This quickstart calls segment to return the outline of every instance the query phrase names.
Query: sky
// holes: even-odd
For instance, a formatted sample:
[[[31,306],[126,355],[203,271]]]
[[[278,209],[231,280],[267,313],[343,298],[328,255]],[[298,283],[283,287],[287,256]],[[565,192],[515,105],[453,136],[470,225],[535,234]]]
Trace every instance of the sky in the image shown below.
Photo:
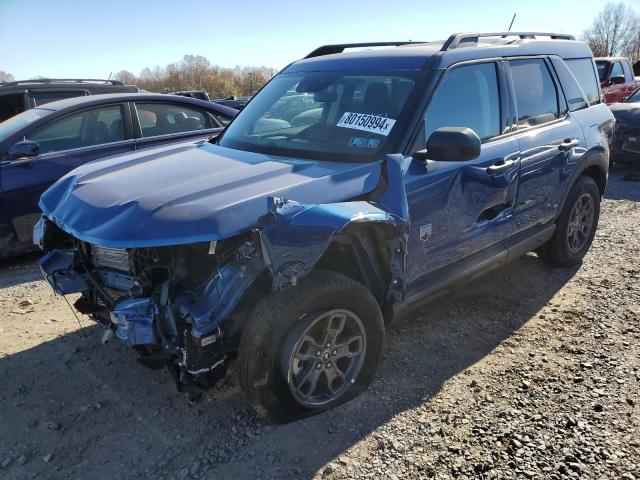
[[[145,67],[163,66],[178,61],[186,54],[201,54],[215,64],[225,67],[246,66],[266,66],[279,69],[323,44],[371,41],[429,40],[443,39],[453,32],[507,30],[513,14],[517,13],[513,30],[552,31],[580,35],[605,4],[607,0],[514,0],[509,2],[481,0],[432,1],[428,0],[320,0],[313,2],[283,0],[261,1],[148,0],[0,0],[0,70],[13,74],[16,79],[27,79],[38,75],[53,78],[105,78],[123,69],[138,74]],[[627,4],[640,13],[640,0],[626,0]]]

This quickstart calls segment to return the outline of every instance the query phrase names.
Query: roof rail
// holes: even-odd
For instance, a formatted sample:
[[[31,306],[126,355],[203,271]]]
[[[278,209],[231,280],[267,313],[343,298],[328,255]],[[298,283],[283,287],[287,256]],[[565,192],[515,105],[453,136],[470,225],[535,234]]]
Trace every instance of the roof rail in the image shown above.
[[[501,37],[503,38],[516,36],[522,39],[535,39],[538,37],[549,37],[552,39],[571,40],[575,40],[574,36],[569,34],[540,32],[493,32],[491,33],[460,33],[452,34],[442,46],[441,51],[445,51],[461,47],[464,44],[473,43],[477,43],[479,38],[490,37]]]
[[[7,82],[0,85],[6,86],[15,85],[29,84],[36,83],[53,83],[58,82],[67,83],[104,83],[114,85],[123,85],[122,81],[116,80],[92,79],[62,79],[46,78],[42,78],[43,79],[24,80]]]
[[[303,58],[310,58],[332,54],[341,53],[346,49],[350,48],[373,47],[394,46],[398,46],[410,44],[416,44],[425,43],[427,42],[404,41],[397,42],[371,42],[363,43],[341,44],[325,45],[317,48]]]

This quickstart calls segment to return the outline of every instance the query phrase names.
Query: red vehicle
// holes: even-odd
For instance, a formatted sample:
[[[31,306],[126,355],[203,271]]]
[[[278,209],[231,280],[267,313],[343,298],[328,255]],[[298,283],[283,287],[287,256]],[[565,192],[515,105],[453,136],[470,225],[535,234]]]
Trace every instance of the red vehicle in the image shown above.
[[[613,103],[623,102],[640,86],[640,82],[635,80],[633,70],[628,59],[623,57],[603,57],[595,59],[603,96],[603,100],[608,104]]]

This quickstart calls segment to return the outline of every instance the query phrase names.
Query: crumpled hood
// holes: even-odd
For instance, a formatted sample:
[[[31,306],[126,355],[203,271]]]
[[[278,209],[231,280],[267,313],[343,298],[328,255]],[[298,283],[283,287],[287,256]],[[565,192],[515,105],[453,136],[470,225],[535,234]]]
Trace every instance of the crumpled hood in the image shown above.
[[[204,142],[188,142],[122,155],[86,164],[69,173],[48,189],[41,197],[40,207],[45,215],[65,231],[82,240],[107,247],[145,247],[184,244],[228,238],[256,226],[258,218],[268,212],[274,196],[305,203],[327,203],[345,201],[373,190],[379,181],[381,162],[359,164],[307,160],[272,156],[230,149]]]

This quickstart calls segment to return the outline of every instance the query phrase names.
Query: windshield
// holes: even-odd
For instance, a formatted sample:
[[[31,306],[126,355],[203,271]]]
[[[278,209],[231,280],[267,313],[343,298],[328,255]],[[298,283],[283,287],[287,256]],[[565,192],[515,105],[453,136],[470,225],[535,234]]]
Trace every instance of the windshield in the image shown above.
[[[609,65],[609,61],[596,61],[596,65],[600,82],[604,81],[606,78],[607,70]]]
[[[51,113],[53,111],[51,110],[35,108],[23,112],[6,120],[0,124],[0,141],[3,141],[16,133],[26,126]]]
[[[629,103],[635,103],[640,102],[640,89],[638,89],[628,98],[626,102]]]
[[[398,121],[402,116],[415,83],[411,76],[417,72],[405,72],[397,75],[391,74],[332,72],[303,72],[278,75],[246,106],[229,126],[218,143],[225,147],[271,154],[335,160],[360,160],[378,153],[383,150]]]

